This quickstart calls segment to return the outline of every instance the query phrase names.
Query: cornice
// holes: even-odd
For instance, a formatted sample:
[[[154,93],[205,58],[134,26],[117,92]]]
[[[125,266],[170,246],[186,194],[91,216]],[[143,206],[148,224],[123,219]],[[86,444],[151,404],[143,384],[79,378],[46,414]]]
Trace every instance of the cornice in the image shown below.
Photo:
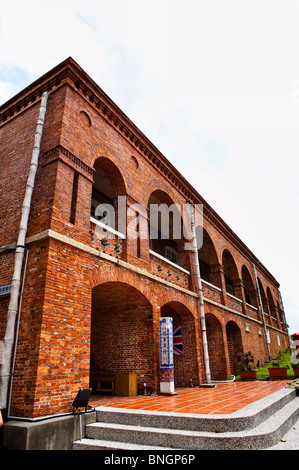
[[[0,128],[21,113],[38,102],[45,90],[52,94],[64,85],[70,86],[100,114],[134,148],[165,178],[169,181],[186,200],[192,199],[194,203],[203,205],[204,216],[232,245],[252,262],[262,274],[278,287],[278,282],[242,241],[181,174],[108,96],[74,60],[70,57],[27,87],[0,107]],[[70,162],[71,157],[65,156]]]

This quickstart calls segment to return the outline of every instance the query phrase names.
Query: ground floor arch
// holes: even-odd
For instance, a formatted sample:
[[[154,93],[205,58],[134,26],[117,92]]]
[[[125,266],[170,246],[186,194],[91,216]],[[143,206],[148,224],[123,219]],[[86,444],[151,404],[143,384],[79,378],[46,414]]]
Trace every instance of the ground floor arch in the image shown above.
[[[211,376],[211,380],[223,380],[227,378],[227,370],[226,366],[224,340],[223,335],[223,331],[221,323],[215,315],[211,313],[206,313],[205,315],[207,335],[210,368]]]
[[[155,386],[155,362],[153,318],[153,307],[147,298],[137,289],[125,283],[117,281],[113,282],[105,282],[93,288],[92,293],[91,335],[90,344],[90,387],[96,390],[99,377],[113,376],[118,372],[137,372],[138,384],[146,382],[151,386]]]
[[[238,371],[238,355],[243,353],[243,349],[241,331],[237,323],[233,321],[229,321],[226,325],[226,333],[227,337],[228,353],[230,365],[230,372],[235,375]]]
[[[198,362],[197,343],[195,322],[195,318],[189,309],[181,303],[176,301],[169,301],[161,307],[161,317],[173,317],[173,326],[174,332],[177,327],[181,327],[182,345],[182,354],[174,354],[174,381],[176,387],[183,387],[190,386],[190,378],[195,386],[199,384],[199,371]]]

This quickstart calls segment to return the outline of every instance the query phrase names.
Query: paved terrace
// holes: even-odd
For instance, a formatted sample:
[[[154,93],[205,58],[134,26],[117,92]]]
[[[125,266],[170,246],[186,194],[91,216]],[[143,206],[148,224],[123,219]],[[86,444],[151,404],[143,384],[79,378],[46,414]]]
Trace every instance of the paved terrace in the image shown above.
[[[106,406],[116,408],[122,408],[134,410],[161,411],[166,412],[193,413],[209,415],[229,414],[237,411],[248,405],[253,403],[275,392],[284,388],[291,380],[277,380],[273,381],[265,381],[217,383],[215,388],[176,388],[176,396],[165,396],[159,395],[127,397],[107,396],[93,395],[89,401],[89,405],[94,407],[101,406]]]

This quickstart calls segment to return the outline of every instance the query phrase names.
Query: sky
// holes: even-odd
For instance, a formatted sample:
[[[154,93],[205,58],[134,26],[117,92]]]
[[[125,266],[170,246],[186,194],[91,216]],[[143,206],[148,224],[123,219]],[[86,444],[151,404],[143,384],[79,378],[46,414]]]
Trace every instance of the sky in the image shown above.
[[[0,104],[5,102],[32,82],[70,56],[78,63],[182,174],[268,269],[279,282],[290,333],[299,332],[298,272],[299,260],[298,240],[299,172],[298,156],[299,146],[299,2],[295,0],[183,0],[125,0],[0,0]]]

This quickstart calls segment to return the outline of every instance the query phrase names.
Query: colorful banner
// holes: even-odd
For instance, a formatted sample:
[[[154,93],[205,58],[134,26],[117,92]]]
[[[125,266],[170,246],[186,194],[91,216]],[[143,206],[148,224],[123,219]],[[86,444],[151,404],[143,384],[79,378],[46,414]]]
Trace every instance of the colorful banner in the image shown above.
[[[160,365],[161,369],[171,369],[174,367],[173,352],[173,321],[171,317],[164,317],[160,319]]]
[[[174,370],[173,347],[173,319],[170,317],[164,317],[160,319],[160,392],[166,394],[174,394]]]
[[[178,326],[173,329],[173,346],[174,354],[177,355],[181,355],[183,354],[182,337],[182,333],[181,326]]]

